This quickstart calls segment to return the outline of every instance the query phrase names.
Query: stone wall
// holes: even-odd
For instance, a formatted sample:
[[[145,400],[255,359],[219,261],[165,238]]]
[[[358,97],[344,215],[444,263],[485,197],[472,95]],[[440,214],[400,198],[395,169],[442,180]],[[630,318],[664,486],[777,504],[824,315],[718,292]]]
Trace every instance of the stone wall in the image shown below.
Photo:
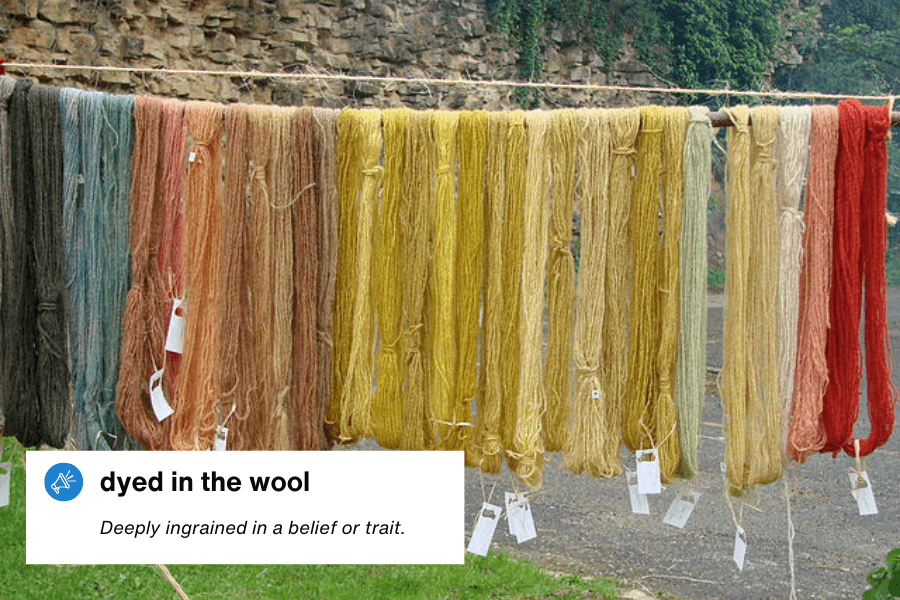
[[[515,79],[517,72],[515,50],[503,34],[491,31],[483,0],[255,0],[0,0],[0,55],[7,61],[248,71],[390,75],[411,78]],[[517,106],[511,88],[358,82],[271,80],[257,78],[48,71],[9,71],[13,74],[31,75],[45,82],[121,92],[147,93],[186,98],[322,106],[408,106],[418,108],[508,108]],[[651,85],[656,80],[634,56],[626,40],[621,58],[608,70],[596,53],[570,30],[551,31],[543,59],[546,79],[557,82]],[[663,100],[632,93],[547,91],[543,106],[610,106]]]

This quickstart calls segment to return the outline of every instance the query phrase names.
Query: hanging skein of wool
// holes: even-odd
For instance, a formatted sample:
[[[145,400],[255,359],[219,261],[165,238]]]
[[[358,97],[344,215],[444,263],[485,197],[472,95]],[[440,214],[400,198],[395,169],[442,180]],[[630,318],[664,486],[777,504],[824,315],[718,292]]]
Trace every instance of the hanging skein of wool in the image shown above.
[[[233,104],[226,107],[224,118],[223,187],[221,226],[220,281],[218,305],[218,319],[219,341],[217,363],[217,376],[219,388],[219,405],[231,412],[230,406],[234,406],[234,413],[226,425],[229,430],[227,445],[229,450],[259,450],[264,448],[262,441],[263,433],[259,427],[264,421],[250,401],[256,385],[255,381],[253,353],[249,350],[254,348],[248,280],[252,269],[256,267],[249,260],[249,238],[247,212],[248,162],[247,154],[249,118],[247,104]]]
[[[884,220],[886,196],[887,160],[885,137],[890,126],[890,114],[886,107],[866,106],[864,110],[867,131],[865,147],[865,173],[861,198],[861,247],[860,257],[863,267],[865,319],[864,329],[867,406],[871,431],[867,438],[858,440],[859,456],[866,456],[886,442],[892,433],[896,400],[896,390],[890,378],[891,365],[886,319],[886,288],[884,259],[887,248],[887,236]],[[845,452],[856,457],[854,438],[844,444]]]
[[[8,128],[8,101],[15,87],[15,79],[0,75],[0,211],[11,204],[10,176],[11,178],[10,164],[11,158],[10,154]],[[5,303],[2,286],[5,275],[6,246],[4,242],[0,242],[0,249],[4,258],[0,259],[0,301],[0,310],[5,310]],[[0,219],[0,225],[4,240],[8,239],[2,219]],[[0,420],[3,420],[3,396],[0,396]],[[0,353],[4,348],[0,343]],[[69,325],[71,330],[73,326],[70,320]]]
[[[360,136],[362,141],[361,154],[363,179],[358,202],[355,283],[352,329],[352,341],[348,365],[347,381],[341,398],[342,432],[352,437],[373,437],[373,430],[371,416],[373,367],[374,313],[371,299],[373,264],[373,247],[377,198],[380,191],[383,169],[380,164],[382,145],[381,112],[376,109],[365,109],[360,111]]]
[[[820,451],[837,453],[851,439],[858,410],[858,388],[861,372],[859,337],[859,325],[862,299],[861,295],[860,242],[861,229],[860,202],[865,171],[864,165],[865,115],[859,101],[852,100],[839,103],[839,145],[835,174],[835,189],[833,235],[832,286],[829,307],[829,324],[826,351],[829,378],[823,402],[823,421],[827,441]]]
[[[625,415],[622,424],[622,438],[629,450],[659,448],[660,473],[663,481],[668,481],[677,466],[677,446],[673,456],[670,446],[660,447],[662,443],[676,438],[673,431],[655,427],[664,424],[656,419],[659,384],[657,369],[657,354],[660,342],[659,293],[659,228],[658,221],[660,180],[664,126],[664,109],[655,105],[640,108],[641,126],[637,142],[637,181],[634,187],[630,221],[631,262],[632,268],[629,314],[628,376],[625,394]]]
[[[571,367],[573,350],[575,294],[574,279],[574,261],[571,251],[571,245],[575,176],[575,111],[570,109],[554,111],[550,134],[551,152],[551,167],[553,182],[549,240],[550,247],[547,268],[547,304],[548,336],[544,376],[546,407],[542,420],[545,446],[548,452],[560,451],[566,442],[572,395]]]
[[[513,447],[517,475],[530,489],[538,489],[542,484],[544,451],[541,435],[541,418],[545,402],[545,397],[542,374],[542,349],[545,272],[549,231],[550,200],[549,189],[550,160],[547,141],[547,132],[551,125],[551,114],[544,111],[529,111],[526,115],[528,155],[525,177],[525,187],[522,270],[522,277],[520,319],[521,380],[518,386],[517,411],[518,416]]]
[[[791,408],[794,393],[795,368],[797,359],[797,333],[799,305],[801,246],[804,226],[799,206],[805,181],[806,166],[809,153],[809,138],[811,111],[809,107],[781,107],[780,112],[780,124],[778,136],[778,201],[779,271],[778,292],[779,302],[777,339],[779,390],[779,400],[781,415],[781,433],[780,448],[787,461]]]
[[[457,211],[455,195],[456,151],[459,114],[451,111],[437,111],[433,118],[436,160],[436,175],[434,203],[432,278],[434,305],[434,332],[432,341],[431,412],[436,422],[438,448],[448,448],[454,420],[454,402],[456,395],[456,313],[455,309],[456,277]]]
[[[317,317],[318,245],[317,241],[318,219],[318,207],[316,203],[313,127],[314,127],[312,108],[303,108],[293,113],[293,148],[295,168],[293,186],[294,266],[295,271],[294,286],[293,372],[291,382],[291,414],[294,449],[318,450],[319,441],[316,403],[317,355]]]
[[[651,421],[655,439],[664,439],[660,444],[660,463],[663,478],[671,478],[678,469],[680,453],[678,444],[679,438],[675,433],[677,412],[674,400],[677,360],[679,319],[679,245],[684,197],[684,181],[683,158],[686,135],[690,114],[686,108],[666,108],[663,141],[663,159],[666,167],[662,174],[663,225],[664,229],[660,248],[659,277],[658,281],[660,332],[658,356],[659,395],[652,407]]]
[[[342,414],[342,399],[346,382],[351,347],[356,271],[357,217],[356,208],[361,168],[360,155],[361,145],[359,121],[361,117],[357,109],[345,109],[340,112],[337,119],[337,134],[336,157],[337,169],[336,182],[337,188],[338,242],[335,293],[333,316],[333,352],[331,393],[325,421],[327,434],[331,440],[343,443],[353,441],[342,428],[346,420]]]
[[[692,478],[698,473],[698,455],[700,439],[700,421],[705,391],[706,361],[707,271],[706,231],[707,206],[711,176],[711,126],[707,107],[689,107],[690,117],[684,149],[684,201],[681,232],[679,243],[680,273],[679,333],[676,388],[674,399],[678,417],[678,435],[681,477]]]
[[[249,419],[260,421],[252,425],[253,430],[260,432],[261,449],[270,449],[273,442],[271,420],[274,413],[274,365],[272,353],[274,342],[274,304],[275,252],[273,236],[273,219],[269,188],[269,165],[272,141],[271,118],[274,107],[251,105],[248,112],[249,122],[250,175],[248,220],[249,224],[249,272],[248,279],[254,347],[256,386],[251,401],[252,410]]]
[[[635,143],[640,125],[640,111],[636,109],[617,109],[610,111],[611,160],[609,190],[609,228],[607,234],[605,304],[603,331],[603,353],[601,357],[601,384],[606,396],[607,431],[603,438],[605,442],[603,452],[607,464],[618,464],[621,443],[620,428],[624,418],[625,407],[624,398],[627,375],[627,325],[629,250],[628,242],[629,218],[634,178]]]
[[[317,265],[317,366],[316,407],[317,449],[322,450],[329,448],[331,444],[324,427],[331,389],[333,344],[332,339],[332,318],[334,306],[338,235],[337,227],[336,144],[337,133],[336,127],[338,111],[316,108],[313,111],[314,124],[313,128],[314,144],[316,206],[318,207],[317,224]]]
[[[400,283],[402,277],[401,250],[400,204],[406,117],[407,113],[404,109],[389,109],[382,112],[384,127],[384,179],[378,219],[378,229],[376,259],[375,295],[378,330],[377,376],[372,410],[376,436],[380,446],[391,449],[399,449],[403,430],[401,392],[402,388],[400,351],[402,323],[402,291]]]
[[[501,407],[501,444],[506,449],[514,449],[514,439],[518,417],[516,407],[518,396],[521,360],[519,330],[522,257],[524,250],[523,230],[526,163],[526,133],[524,127],[524,111],[517,110],[510,113],[505,176],[503,243],[504,252],[501,282],[504,298],[501,354],[503,358],[501,372],[503,393]],[[511,470],[515,470],[515,459],[507,452],[507,461]]]
[[[168,99],[164,104],[161,137],[165,151],[161,158],[162,177],[161,181],[162,219],[158,261],[161,284],[166,292],[166,303],[161,305],[162,317],[167,324],[171,314],[171,309],[174,299],[184,299],[184,262],[185,242],[184,219],[184,196],[188,153],[187,148],[187,127],[184,117],[184,102]],[[166,351],[165,368],[163,379],[166,397],[174,401],[181,361],[181,354]]]
[[[489,113],[488,122],[486,159],[487,161],[484,200],[484,238],[483,305],[479,393],[476,403],[476,418],[473,444],[473,454],[481,471],[487,473],[498,473],[502,462],[501,424],[502,412],[502,321],[504,301],[502,286],[503,258],[503,201],[505,194],[505,171],[506,149],[509,132],[509,112]]]
[[[605,293],[609,220],[609,199],[610,147],[609,114],[606,110],[583,110],[577,110],[577,166],[579,175],[578,190],[581,214],[581,251],[577,296],[574,352],[577,378],[575,388],[573,419],[565,449],[563,466],[575,473],[585,472],[594,477],[609,477],[621,474],[618,461],[608,462],[608,458],[604,453],[605,437],[611,429],[606,410],[607,396],[601,382],[600,363],[603,339],[602,335],[606,302]]]
[[[292,118],[297,109],[277,107],[271,111],[268,121],[271,135],[271,156],[268,165],[268,200],[272,213],[272,233],[274,259],[272,343],[274,409],[271,416],[272,450],[292,450],[291,414],[295,414],[290,407],[292,364],[293,359],[294,255],[292,208],[294,201],[300,199],[294,195],[293,135]]]
[[[404,145],[403,184],[400,209],[400,221],[402,229],[402,251],[406,261],[402,283],[402,301],[404,318],[403,343],[403,378],[405,389],[401,406],[403,425],[401,450],[424,450],[432,438],[426,403],[428,396],[428,347],[425,337],[426,308],[425,303],[428,278],[429,243],[434,170],[433,165],[433,112],[408,111],[406,133]]]
[[[35,84],[29,91],[27,102],[32,134],[33,183],[35,190],[34,225],[34,252],[37,299],[37,325],[36,371],[41,433],[43,442],[55,447],[64,447],[69,431],[71,416],[69,397],[69,378],[64,293],[62,222],[62,141],[61,137],[59,88]]]
[[[782,466],[780,443],[781,428],[778,388],[777,340],[778,266],[777,208],[774,153],[778,129],[778,109],[774,107],[754,107],[751,111],[752,126],[751,137],[752,142],[750,196],[755,201],[750,214],[750,241],[747,319],[749,326],[748,344],[750,353],[747,410],[747,464],[744,485],[748,489],[760,483],[770,483],[780,477]]]
[[[211,102],[188,102],[185,106],[185,115],[193,142],[192,149],[195,159],[189,166],[185,202],[186,251],[185,256],[187,299],[188,303],[182,360],[183,375],[178,382],[176,411],[172,418],[170,441],[173,450],[209,449],[213,444],[217,422],[218,393],[215,377],[218,342],[217,313],[219,282],[218,278],[221,217],[221,141],[224,107]]]
[[[486,111],[463,111],[460,115],[458,139],[459,147],[458,200],[456,276],[457,321],[458,325],[457,352],[457,393],[454,415],[457,426],[451,439],[450,450],[466,449],[466,465],[478,466],[471,450],[472,431],[471,403],[478,393],[478,337],[481,308],[483,216],[482,198],[484,182],[487,124],[488,117]]]
[[[161,218],[161,194],[156,185],[160,150],[164,149],[160,142],[160,131],[163,103],[160,99],[137,96],[134,101],[134,150],[132,158],[132,181],[129,204],[130,216],[129,224],[132,286],[127,296],[122,328],[122,355],[118,379],[115,410],[120,421],[133,438],[151,450],[167,449],[168,443],[164,426],[158,422],[152,410],[146,387],[150,377],[156,369],[163,367],[165,330],[160,301],[165,291],[159,286],[158,256]],[[76,306],[70,306],[70,314],[78,314]],[[76,379],[76,415],[79,410]],[[84,355],[82,349],[78,346],[78,356]],[[67,194],[65,204],[69,204],[70,198]]]
[[[748,459],[747,423],[748,385],[750,354],[748,338],[750,328],[747,321],[750,238],[750,147],[749,110],[745,105],[725,109],[733,125],[727,132],[726,189],[727,206],[726,217],[726,274],[725,291],[726,299],[723,317],[723,367],[720,377],[721,394],[724,412],[724,430],[726,445],[725,461],[727,478],[733,490],[740,491],[745,487],[745,465]]]
[[[838,145],[838,108],[834,106],[814,106],[811,110],[811,121],[808,178],[804,205],[804,228],[799,298],[797,357],[792,412],[787,450],[792,459],[801,463],[810,455],[816,453],[826,443],[822,420],[822,401],[827,384],[828,372],[825,354],[828,325],[828,306],[831,284],[832,240],[834,205],[835,167]]]
[[[32,83],[24,80],[18,80],[8,102],[8,131],[10,159],[10,195],[7,203],[0,207],[4,240],[2,318],[2,345],[0,391],[5,419],[5,434],[16,437],[24,446],[38,446],[42,440],[40,407],[37,398],[37,386],[34,351],[37,316],[35,287],[33,231],[35,199],[31,152],[31,127],[27,106],[27,96]]]

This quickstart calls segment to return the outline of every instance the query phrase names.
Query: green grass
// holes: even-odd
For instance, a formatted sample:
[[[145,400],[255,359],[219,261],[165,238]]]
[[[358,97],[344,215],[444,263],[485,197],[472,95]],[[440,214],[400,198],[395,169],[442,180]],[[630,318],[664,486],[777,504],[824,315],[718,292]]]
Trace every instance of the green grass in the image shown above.
[[[228,565],[219,566],[170,565],[169,569],[191,600],[244,598],[249,599],[327,599],[332,600],[368,598],[390,600],[437,599],[498,599],[509,598],[542,599],[617,598],[614,583],[606,579],[587,580],[575,574],[556,578],[531,563],[513,558],[506,554],[492,552],[486,559],[468,554],[464,565]],[[12,487],[9,506],[0,509],[0,599],[20,600],[119,599],[179,599],[174,590],[152,565],[49,566],[24,564],[25,546],[24,449],[11,438],[4,438],[3,461],[13,459]]]
[[[725,285],[725,269],[718,269],[710,268],[708,271],[708,279],[707,283],[708,289],[717,290],[723,290]]]

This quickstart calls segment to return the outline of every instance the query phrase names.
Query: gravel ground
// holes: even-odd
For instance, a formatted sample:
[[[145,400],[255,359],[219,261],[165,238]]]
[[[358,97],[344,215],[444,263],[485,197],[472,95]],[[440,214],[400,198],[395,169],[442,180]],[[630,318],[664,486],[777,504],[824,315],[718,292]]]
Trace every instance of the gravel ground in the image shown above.
[[[630,580],[635,586],[681,598],[788,599],[790,583],[786,506],[781,482],[761,487],[742,512],[748,543],[744,570],[738,571],[732,559],[735,530],[731,514],[723,495],[723,477],[719,466],[724,456],[721,402],[711,395],[704,404],[699,476],[693,481],[667,485],[660,496],[650,498],[650,515],[632,515],[624,478],[600,481],[561,470],[559,454],[545,468],[543,490],[531,501],[538,537],[519,546],[507,532],[505,522],[499,525],[493,542],[499,546],[553,568],[592,575],[617,576]],[[879,509],[878,515],[860,517],[846,475],[855,462],[846,456],[816,455],[795,470],[790,480],[796,490],[792,503],[797,598],[860,598],[867,573],[883,563],[887,550],[900,546],[900,438],[896,435],[869,458],[867,467]],[[684,530],[661,523],[672,500],[683,490],[703,492]],[[708,366],[722,366],[722,297],[710,296],[709,309]],[[900,365],[900,289],[890,289],[887,297],[893,364]],[[474,469],[466,469],[466,516],[470,528],[483,498],[481,477]],[[506,469],[497,478],[483,478],[487,494],[496,480],[493,502],[502,504],[503,494],[515,485]],[[868,421],[863,393],[857,435],[868,435]],[[893,369],[894,384],[900,388],[899,369]]]

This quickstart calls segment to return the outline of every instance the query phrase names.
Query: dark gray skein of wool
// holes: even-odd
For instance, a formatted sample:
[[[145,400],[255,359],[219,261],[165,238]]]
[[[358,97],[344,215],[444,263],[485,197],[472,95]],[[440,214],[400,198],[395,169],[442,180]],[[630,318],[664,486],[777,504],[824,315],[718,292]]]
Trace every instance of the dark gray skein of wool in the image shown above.
[[[0,207],[6,206],[11,202],[10,181],[10,159],[8,129],[8,102],[15,85],[15,81],[12,77],[0,76]],[[7,239],[3,225],[3,219],[0,217],[0,315],[2,315],[2,291],[4,258],[6,254],[5,243]],[[3,402],[2,395],[0,395],[0,423],[3,423]],[[2,357],[2,344],[0,344],[0,357]],[[0,320],[0,327],[2,327],[2,320]]]
[[[33,183],[35,192],[34,251],[37,299],[37,346],[36,351],[38,394],[43,442],[58,448],[65,445],[71,421],[66,319],[64,299],[65,282],[63,268],[62,207],[62,149],[59,94],[59,88],[40,85],[35,85],[29,90],[28,107],[32,130]]]

